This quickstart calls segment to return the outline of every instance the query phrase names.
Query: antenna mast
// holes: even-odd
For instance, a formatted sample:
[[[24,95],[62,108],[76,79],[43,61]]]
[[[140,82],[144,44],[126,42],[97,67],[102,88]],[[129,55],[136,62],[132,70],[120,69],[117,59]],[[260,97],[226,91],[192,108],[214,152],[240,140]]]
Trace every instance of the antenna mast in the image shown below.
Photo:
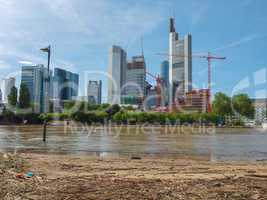
[[[142,55],[144,58],[144,49],[143,40],[143,36],[141,36],[141,49]]]

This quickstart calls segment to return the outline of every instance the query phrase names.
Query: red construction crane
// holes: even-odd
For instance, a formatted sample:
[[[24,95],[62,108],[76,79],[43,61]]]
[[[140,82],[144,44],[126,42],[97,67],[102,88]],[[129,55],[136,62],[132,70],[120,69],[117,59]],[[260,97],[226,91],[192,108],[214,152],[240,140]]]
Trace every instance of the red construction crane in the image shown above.
[[[208,91],[209,95],[208,100],[209,98],[208,107],[208,111],[209,113],[212,112],[211,101],[211,85],[212,79],[211,81],[212,77],[212,71],[211,67],[212,68],[211,64],[212,60],[224,60],[227,58],[225,57],[214,56],[209,52],[208,51],[208,55],[192,55],[192,58],[199,58],[206,59],[208,62]],[[186,55],[172,55],[172,56],[177,57],[189,57]],[[170,56],[168,53],[159,53],[158,55]]]
[[[212,77],[211,78],[212,74],[212,68],[211,64],[212,60],[224,60],[227,58],[225,57],[212,56],[210,52],[209,51],[207,56],[199,56],[199,58],[203,58],[207,60],[208,62],[208,86],[209,98],[208,111],[209,113],[212,112],[211,99],[211,97],[212,93],[211,95],[212,89],[211,85],[212,83],[212,79],[211,81]]]
[[[161,105],[161,86],[164,81],[165,80],[161,79],[159,75],[156,76],[150,73],[151,72],[146,72],[146,74],[147,74],[153,78],[155,80],[156,80],[157,85],[156,87],[157,95],[156,106],[158,109]]]

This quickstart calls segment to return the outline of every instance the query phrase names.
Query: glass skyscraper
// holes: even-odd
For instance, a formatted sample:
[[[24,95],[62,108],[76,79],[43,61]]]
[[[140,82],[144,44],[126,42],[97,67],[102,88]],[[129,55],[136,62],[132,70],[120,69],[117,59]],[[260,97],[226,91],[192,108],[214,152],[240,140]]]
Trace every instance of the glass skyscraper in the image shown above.
[[[121,97],[122,93],[121,90],[124,85],[126,81],[127,55],[126,51],[124,51],[121,47],[117,46],[112,46],[109,51],[109,60],[108,73],[110,76],[108,82],[108,103],[111,104],[121,104]]]
[[[22,69],[21,79],[21,83],[25,84],[29,90],[31,103],[33,104],[34,112],[40,113],[45,112],[45,107],[44,102],[45,104],[45,98],[44,100],[46,88],[45,80],[48,75],[47,68],[46,68],[42,65],[38,65],[36,66],[23,66]],[[51,98],[51,88],[49,90],[49,95]],[[52,72],[50,71],[49,75],[50,77],[52,76]],[[50,79],[51,82],[51,77]],[[51,83],[50,86],[51,87]]]
[[[166,86],[169,81],[169,63],[168,61],[164,61],[161,63],[160,70],[160,78],[165,82]]]
[[[168,61],[164,61],[161,63],[160,70],[160,77],[162,81],[161,87],[162,95],[161,93],[162,97],[162,105],[160,106],[165,106],[167,104],[168,100],[168,94],[169,96],[168,92],[169,76],[169,63]]]
[[[63,100],[72,100],[76,97],[78,96],[78,89],[79,79],[79,75],[63,69],[57,68],[55,68],[54,71],[53,83],[53,87],[54,99]]]

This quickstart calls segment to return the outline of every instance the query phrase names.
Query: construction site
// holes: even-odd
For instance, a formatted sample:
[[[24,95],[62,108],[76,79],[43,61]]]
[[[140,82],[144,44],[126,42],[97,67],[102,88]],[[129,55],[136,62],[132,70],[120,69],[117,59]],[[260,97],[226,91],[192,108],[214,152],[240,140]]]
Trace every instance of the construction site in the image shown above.
[[[196,112],[208,113],[212,112],[211,104],[212,90],[212,60],[225,60],[225,57],[218,56],[214,56],[209,52],[205,55],[201,55],[192,53],[192,37],[189,33],[182,40],[180,37],[175,28],[175,22],[173,18],[170,18],[169,25],[169,53],[158,53],[159,56],[166,56],[168,59],[168,78],[164,77],[161,72],[161,76],[153,76],[157,83],[157,97],[156,110],[167,111],[171,111]],[[208,88],[200,89],[193,88],[193,82],[192,73],[193,69],[192,64],[192,59],[205,59],[208,64],[207,87]],[[166,104],[161,102],[166,94],[169,97],[165,100]],[[168,91],[163,94],[162,90]]]
[[[121,75],[125,74],[125,79],[120,81],[124,83],[121,95],[121,104],[134,105],[138,108],[145,110],[150,110],[158,112],[186,112],[211,113],[212,111],[211,101],[212,95],[212,61],[222,61],[226,59],[226,57],[213,55],[209,52],[206,54],[197,54],[192,52],[192,37],[189,33],[183,38],[176,32],[174,19],[170,17],[169,24],[169,50],[165,53],[156,53],[157,56],[165,58],[166,60],[162,62],[160,72],[158,75],[148,71],[145,60],[142,38],[142,55],[134,57],[126,64],[121,63]],[[206,88],[193,88],[193,59],[199,59],[207,61],[207,75]],[[147,81],[150,79],[155,83],[155,86]],[[112,56],[110,60],[114,59]],[[122,69],[126,67],[126,70]]]

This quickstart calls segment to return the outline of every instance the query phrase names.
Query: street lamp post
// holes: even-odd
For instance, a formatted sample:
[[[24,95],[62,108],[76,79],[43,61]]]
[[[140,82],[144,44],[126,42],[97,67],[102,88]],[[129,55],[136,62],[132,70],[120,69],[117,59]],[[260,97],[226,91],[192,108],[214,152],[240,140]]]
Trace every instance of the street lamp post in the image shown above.
[[[50,83],[49,85],[50,81],[50,62],[51,50],[51,46],[49,45],[48,47],[40,49],[42,51],[47,53],[48,55],[47,73],[45,76],[45,88],[44,105],[44,112],[47,113],[49,112],[49,89]],[[46,142],[46,135],[47,127],[46,129],[47,123],[46,119],[44,120],[43,131],[43,142]]]

